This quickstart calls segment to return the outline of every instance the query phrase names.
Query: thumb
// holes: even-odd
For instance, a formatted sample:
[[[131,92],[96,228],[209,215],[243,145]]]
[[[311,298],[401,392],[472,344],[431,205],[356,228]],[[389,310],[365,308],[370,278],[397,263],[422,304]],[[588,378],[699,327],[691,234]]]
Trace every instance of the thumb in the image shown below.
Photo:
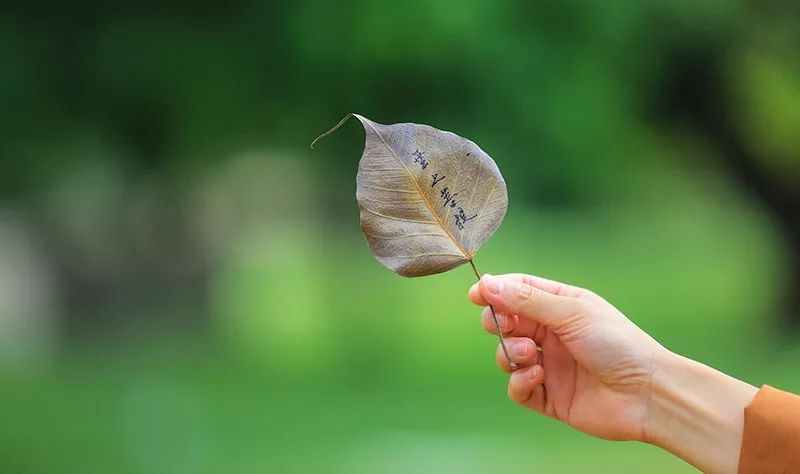
[[[480,279],[479,286],[481,296],[499,312],[507,314],[515,314],[521,317],[527,317],[547,326],[557,332],[563,329],[573,327],[585,320],[587,314],[584,303],[577,298],[552,294],[525,283],[486,274]]]

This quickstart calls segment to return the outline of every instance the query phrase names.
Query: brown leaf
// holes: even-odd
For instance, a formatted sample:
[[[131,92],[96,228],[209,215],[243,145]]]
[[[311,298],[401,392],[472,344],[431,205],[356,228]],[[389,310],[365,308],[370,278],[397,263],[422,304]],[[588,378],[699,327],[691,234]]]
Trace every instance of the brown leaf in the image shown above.
[[[409,123],[382,125],[356,114],[349,114],[332,129],[319,137],[316,141],[336,130],[353,115],[361,122],[366,132],[365,146],[358,169],[356,196],[360,210],[361,226],[372,252],[383,265],[403,276],[414,277],[444,272],[471,260],[479,248],[497,230],[505,215],[508,202],[505,182],[495,162],[473,142],[455,134],[424,125]]]

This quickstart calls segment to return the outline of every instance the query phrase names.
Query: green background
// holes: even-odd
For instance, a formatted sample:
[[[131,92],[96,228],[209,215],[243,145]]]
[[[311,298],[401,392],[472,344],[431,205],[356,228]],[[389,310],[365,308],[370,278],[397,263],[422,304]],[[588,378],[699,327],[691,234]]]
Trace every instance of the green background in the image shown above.
[[[589,288],[604,296],[667,347],[748,381],[799,391],[797,333],[786,322],[796,253],[783,219],[732,168],[715,120],[724,117],[724,132],[768,177],[768,187],[796,194],[800,183],[800,37],[796,2],[550,1],[157,2],[148,0],[105,3],[12,2],[0,8],[0,466],[2,472],[159,473],[288,473],[693,472],[689,466],[649,445],[598,441],[514,405],[505,396],[506,377],[494,365],[495,340],[479,328],[479,311],[465,299],[474,276],[468,267],[421,279],[402,279],[377,264],[359,231],[354,179],[364,134],[354,122],[309,150],[310,141],[350,111],[383,123],[411,121],[429,124],[473,139],[496,160],[508,183],[510,206],[504,223],[475,259],[483,273],[528,272]]]

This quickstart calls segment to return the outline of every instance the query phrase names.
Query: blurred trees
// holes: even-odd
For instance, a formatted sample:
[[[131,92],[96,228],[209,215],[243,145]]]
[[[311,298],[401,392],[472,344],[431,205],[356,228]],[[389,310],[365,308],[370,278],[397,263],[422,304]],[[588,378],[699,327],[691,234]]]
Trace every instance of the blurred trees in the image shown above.
[[[63,6],[56,2],[14,2],[0,7],[0,53],[5,67],[0,79],[0,157],[0,196],[29,208],[59,267],[68,295],[89,295],[73,302],[82,306],[115,293],[136,299],[137,290],[204,286],[206,251],[194,227],[193,178],[243,149],[269,148],[291,151],[315,163],[326,174],[323,191],[349,186],[356,161],[343,162],[340,156],[356,156],[357,147],[333,141],[326,150],[307,154],[307,142],[347,112],[357,111],[384,122],[413,120],[451,129],[476,140],[498,161],[508,180],[512,203],[543,208],[578,208],[633,200],[647,188],[645,171],[665,158],[682,160],[683,146],[665,150],[676,131],[687,129],[699,139],[689,144],[698,155],[709,157],[708,165],[735,176],[768,210],[784,236],[795,280],[787,294],[799,295],[800,220],[796,219],[800,151],[798,6],[790,2],[630,2],[574,1],[558,2],[426,1],[400,5],[384,1],[326,2],[121,2]],[[319,192],[332,214],[351,204],[335,192]],[[78,186],[88,207],[76,207],[69,202],[81,193],[58,194],[66,186]],[[145,237],[124,231],[131,220],[153,232]],[[87,208],[97,213],[85,228],[74,227]],[[85,172],[100,176],[91,187],[79,184]],[[74,257],[98,252],[117,263]]]
[[[681,45],[661,44],[659,50],[667,72],[660,80],[661,91],[656,98],[657,105],[652,111],[670,127],[688,127],[711,148],[710,159],[738,182],[741,187],[765,209],[784,238],[786,251],[785,302],[780,318],[786,323],[800,325],[800,210],[800,56],[800,33],[796,21],[800,9],[796,4],[779,9],[767,3],[748,13],[753,16],[741,29],[715,40]],[[675,25],[674,31],[682,32],[680,25]]]

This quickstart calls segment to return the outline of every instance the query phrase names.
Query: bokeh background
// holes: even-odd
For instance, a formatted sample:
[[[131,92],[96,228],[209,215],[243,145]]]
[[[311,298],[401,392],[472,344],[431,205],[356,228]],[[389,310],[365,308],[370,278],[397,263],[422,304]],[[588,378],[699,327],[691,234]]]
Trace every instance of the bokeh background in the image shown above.
[[[497,162],[508,182],[510,206],[506,221],[475,259],[482,272],[530,272],[590,288],[605,296],[666,346],[751,382],[800,391],[800,12],[800,3],[788,1],[452,1],[166,1],[68,2],[12,0],[0,6],[0,469],[9,473],[288,473],[693,472],[690,467],[649,445],[598,441],[515,406],[505,397],[506,377],[494,368],[495,340],[483,333],[465,292],[475,278],[467,267],[424,279],[400,279],[374,261],[359,230],[354,179],[364,135],[355,121],[310,150],[310,140],[351,111],[384,123],[415,121],[454,131],[479,143]]]

